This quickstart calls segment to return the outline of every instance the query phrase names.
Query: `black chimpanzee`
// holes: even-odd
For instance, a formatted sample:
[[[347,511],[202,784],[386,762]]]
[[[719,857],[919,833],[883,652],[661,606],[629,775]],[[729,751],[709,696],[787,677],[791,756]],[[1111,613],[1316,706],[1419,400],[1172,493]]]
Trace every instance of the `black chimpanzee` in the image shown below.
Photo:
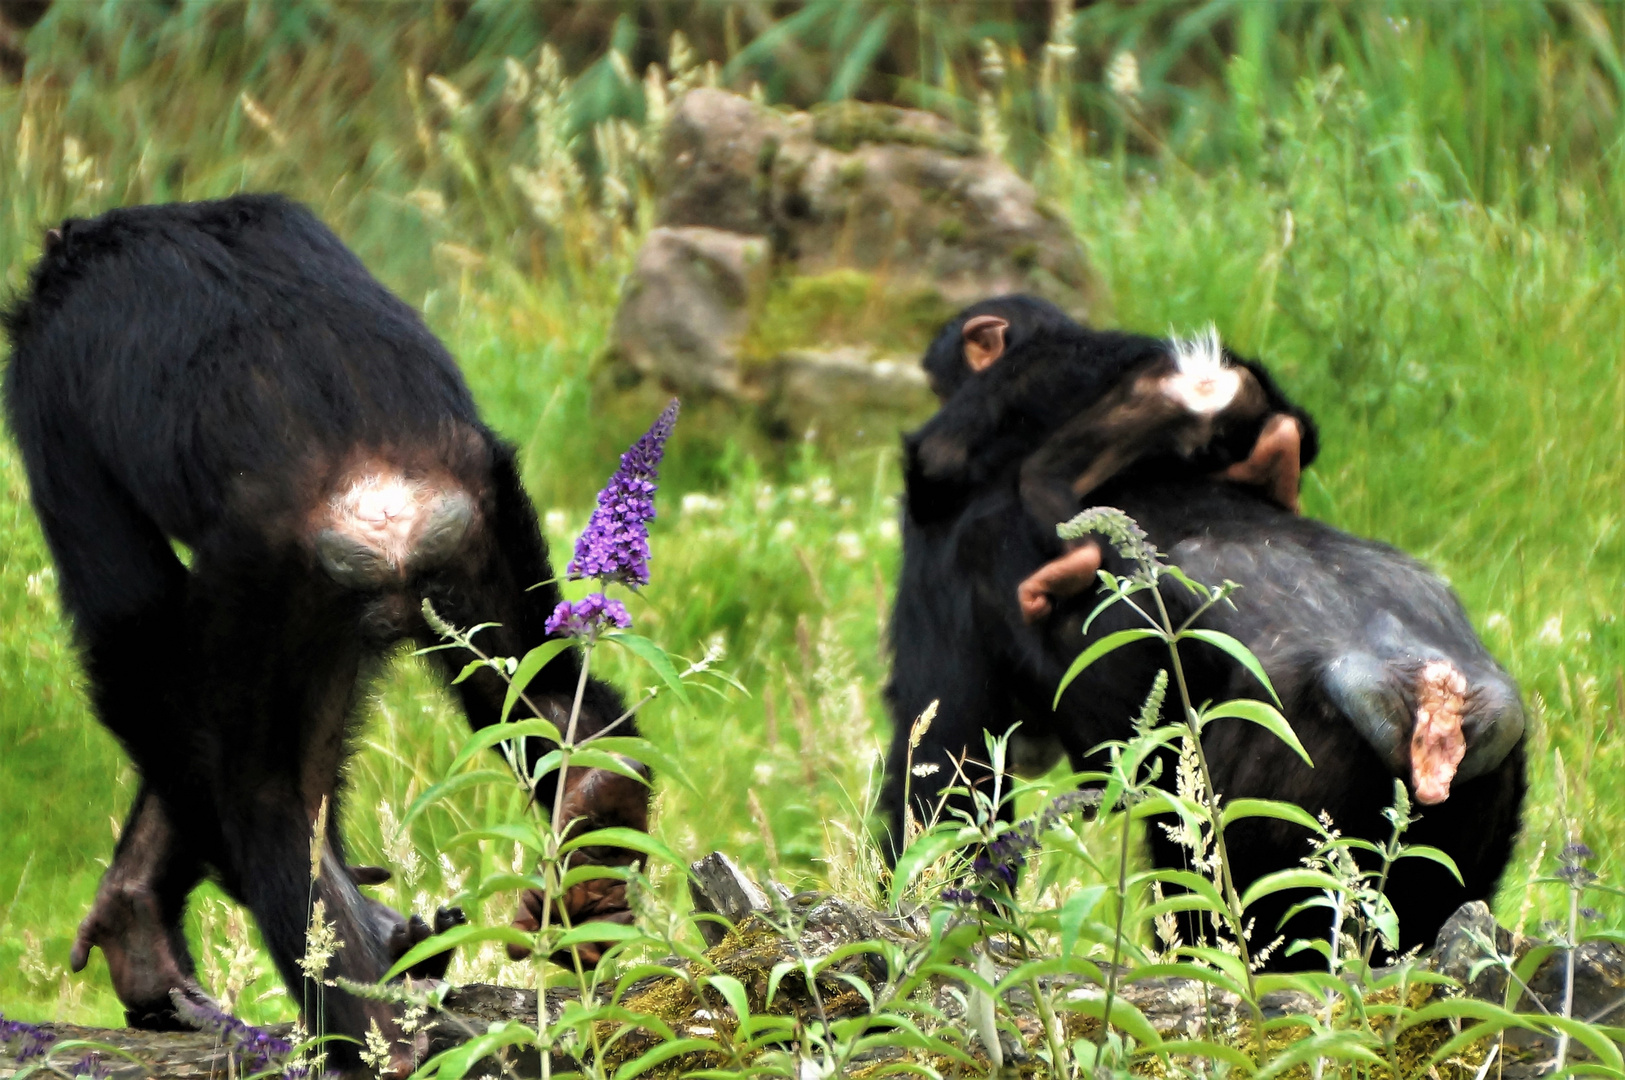
[[[1235,609],[1215,608],[1202,624],[1234,634],[1259,656],[1284,702],[1286,715],[1319,768],[1311,770],[1273,736],[1248,724],[1214,724],[1205,740],[1216,784],[1225,797],[1265,796],[1328,812],[1344,834],[1383,839],[1393,776],[1407,777],[1425,812],[1406,839],[1438,846],[1456,858],[1465,886],[1434,864],[1412,859],[1397,868],[1388,889],[1401,918],[1402,948],[1427,940],[1462,901],[1490,896],[1511,852],[1524,788],[1523,714],[1516,686],[1487,654],[1448,588],[1418,563],[1393,549],[1294,515],[1255,485],[1219,482],[1196,465],[1204,458],[1162,454],[1128,466],[1089,493],[1089,502],[1119,506],[1138,520],[1154,544],[1198,580],[1241,582]],[[1109,610],[1083,635],[1092,597],[1057,595],[1053,613],[1037,622],[1024,618],[1017,589],[1053,556],[1055,541],[1028,510],[1022,491],[1023,460],[1011,460],[951,500],[931,492],[935,516],[916,515],[913,472],[904,523],[904,557],[891,633],[896,662],[887,696],[896,727],[884,803],[894,838],[902,827],[902,777],[911,722],[934,699],[940,710],[912,760],[939,766],[937,773],[912,781],[916,814],[930,814],[958,756],[980,754],[984,730],[1002,731],[1020,720],[1017,760],[1039,770],[1064,753],[1079,768],[1105,739],[1123,737],[1166,656],[1151,644],[1133,645],[1083,673],[1053,710],[1050,703],[1065,667],[1089,642],[1131,624],[1123,608]],[[1307,850],[1304,830],[1278,821],[1248,819],[1227,833],[1238,884],[1295,864]],[[1264,694],[1250,676],[1218,651],[1196,646],[1182,656],[1194,701]],[[1260,936],[1268,941],[1289,900],[1281,898],[1256,909]],[[1008,351],[1054,346],[1054,327],[1029,327]],[[1160,865],[1181,865],[1183,851],[1154,829],[1152,851]],[[1162,592],[1176,623],[1192,610],[1192,598],[1177,587]],[[1318,914],[1303,914],[1286,929],[1289,937],[1323,933]],[[1093,408],[1139,374],[1131,363],[1102,388]],[[1119,555],[1090,546],[1109,570],[1126,571]],[[962,339],[964,316],[944,333]],[[1091,332],[1064,325],[1061,338]],[[958,393],[977,392],[969,378]],[[1043,445],[1041,432],[1022,445]]]
[[[133,1025],[178,1024],[170,992],[201,994],[180,926],[188,893],[206,872],[251,910],[282,975],[299,1000],[315,1001],[298,968],[315,900],[343,942],[327,975],[373,982],[426,931],[358,892],[386,874],[344,865],[336,802],[359,684],[398,640],[435,641],[420,609],[425,600],[453,624],[497,623],[482,644],[494,655],[519,655],[545,638],[544,620],[560,599],[533,509],[521,486],[513,450],[484,426],[454,361],[413,310],[389,293],[313,214],[280,196],[240,196],[216,202],[123,209],[51,230],[27,294],[5,316],[12,347],[5,402],[84,658],[96,714],[129,750],[142,787],[72,955],[75,969],[99,946]],[[597,770],[573,770],[567,781],[567,815],[644,829],[648,804],[641,785]],[[375,1020],[394,1048],[394,1072],[410,1071],[414,1054],[389,1005],[325,989],[325,1030],[361,1038]],[[555,722],[567,715],[581,669],[569,653],[543,669],[529,694]],[[486,669],[456,686],[471,725],[498,721],[506,684]],[[618,693],[589,680],[579,730],[588,735],[624,712]],[[596,891],[566,900],[571,917],[625,917],[626,903]],[[313,889],[312,832],[326,805],[326,834]],[[434,653],[443,671],[456,673],[469,656]]]
[[[1316,455],[1318,440],[1312,419],[1284,396],[1264,367],[1224,351],[1214,330],[1187,342],[1087,330],[1047,301],[1017,294],[974,304],[943,329],[926,354],[924,365],[944,404],[938,414],[905,440],[905,469],[910,513],[920,521],[951,515],[970,493],[1018,463],[1022,503],[1046,536],[1080,510],[1080,499],[1137,460],[1165,459],[1187,474],[1211,473],[1264,487],[1273,500],[1296,513],[1300,472]],[[1025,580],[1019,590],[1023,613],[1030,622],[1048,613],[1054,595],[1067,595],[1093,582],[1098,562],[1093,542],[1080,541]]]

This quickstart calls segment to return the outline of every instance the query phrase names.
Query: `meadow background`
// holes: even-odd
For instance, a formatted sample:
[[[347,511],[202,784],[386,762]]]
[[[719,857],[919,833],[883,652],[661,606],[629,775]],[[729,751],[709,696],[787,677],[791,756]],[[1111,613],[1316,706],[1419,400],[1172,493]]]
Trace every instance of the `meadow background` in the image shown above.
[[[617,389],[602,361],[620,281],[650,216],[661,82],[712,82],[795,106],[853,96],[938,109],[998,148],[1041,187],[1083,239],[1103,287],[1098,322],[1155,332],[1214,321],[1238,350],[1265,358],[1323,423],[1324,453],[1305,479],[1305,512],[1415,552],[1451,580],[1492,649],[1521,681],[1531,708],[1531,791],[1523,840],[1495,907],[1503,922],[1534,927],[1560,900],[1526,884],[1576,829],[1616,885],[1625,848],[1625,621],[1625,292],[1625,5],[1583,3],[1269,5],[1237,2],[1111,4],[850,2],[498,3],[164,3],[61,1],[30,35],[27,78],[0,90],[0,286],[19,289],[49,224],[115,206],[276,188],[310,203],[451,344],[492,426],[522,445],[526,479],[557,553],[566,550],[619,451],[655,414],[658,393]],[[777,443],[717,404],[689,409],[667,457],[653,535],[653,582],[632,607],[640,631],[691,657],[719,640],[747,693],[682,708],[662,698],[642,714],[647,735],[685,765],[693,786],[660,782],[655,832],[687,858],[719,847],[795,886],[863,887],[865,814],[884,737],[885,624],[898,555],[896,433]],[[66,973],[67,952],[135,786],[120,750],[92,719],[18,458],[0,445],[0,1004],[11,1018],[120,1022],[99,954],[84,976]],[[422,910],[512,863],[512,850],[439,852],[453,832],[519,810],[503,792],[469,793],[400,828],[405,806],[446,769],[466,729],[421,663],[403,655],[369,694],[346,809],[354,858],[397,870],[383,898]],[[293,1014],[236,908],[207,887],[193,901],[193,925],[206,979],[253,1021]],[[489,950],[457,959],[454,978],[526,979]],[[647,677],[612,661],[607,673],[632,688]],[[1599,922],[1625,926],[1625,902],[1614,902]],[[474,917],[507,920],[506,899]]]

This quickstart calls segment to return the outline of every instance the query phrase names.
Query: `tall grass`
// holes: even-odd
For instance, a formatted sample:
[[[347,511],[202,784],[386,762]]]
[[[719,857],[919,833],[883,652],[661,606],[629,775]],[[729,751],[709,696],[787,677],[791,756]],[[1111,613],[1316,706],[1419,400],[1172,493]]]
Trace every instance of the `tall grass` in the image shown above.
[[[1563,898],[1523,892],[1539,850],[1561,848],[1555,758],[1565,761],[1566,803],[1607,878],[1620,880],[1625,799],[1607,778],[1625,766],[1625,631],[1618,606],[1625,573],[1625,321],[1620,264],[1625,219],[1620,66],[1625,9],[1591,4],[1460,6],[1096,5],[1033,29],[985,8],[812,2],[779,21],[762,5],[739,5],[733,33],[695,34],[693,72],[797,99],[860,90],[926,103],[1006,137],[1009,152],[1069,214],[1106,283],[1106,321],[1153,332],[1215,320],[1238,349],[1265,357],[1324,424],[1324,454],[1305,479],[1306,512],[1416,552],[1452,579],[1489,644],[1522,682],[1532,705],[1532,793],[1524,842],[1496,910],[1509,923],[1557,913]],[[555,546],[569,541],[620,449],[652,415],[644,398],[614,391],[597,374],[619,282],[649,207],[606,199],[594,124],[645,120],[636,18],[608,24],[624,58],[565,44],[577,77],[548,84],[533,52],[548,26],[507,5],[476,5],[466,18],[371,5],[144,5],[63,3],[30,35],[31,75],[20,88],[0,88],[0,277],[19,288],[45,225],[115,205],[279,187],[309,202],[447,338],[491,423],[523,447],[526,478]],[[670,651],[697,656],[719,634],[751,695],[685,712],[660,699],[641,718],[648,736],[689,766],[698,791],[661,785],[656,834],[687,857],[719,846],[788,882],[851,885],[878,741],[885,737],[883,628],[897,558],[895,465],[888,440],[859,448],[769,444],[716,407],[702,424],[687,416],[669,453],[653,540],[655,585],[634,617]],[[7,503],[0,525],[0,998],[9,1014],[116,1023],[121,1016],[99,964],[79,979],[61,969],[134,785],[116,745],[91,719],[17,457],[0,448]],[[449,699],[418,662],[402,658],[371,695],[345,808],[356,857],[402,869],[385,898],[421,908],[513,863],[514,853],[488,844],[477,862],[442,865],[437,850],[456,830],[516,812],[502,794],[474,793],[429,811],[403,836],[389,824],[450,762],[464,730]],[[580,187],[559,214],[541,214],[515,170],[562,169],[580,167]],[[199,953],[217,957],[242,937],[214,899],[195,905]],[[240,997],[250,1020],[291,1014],[263,971]],[[456,977],[518,978],[490,952],[459,958]],[[694,4],[695,28],[728,22],[721,5]]]

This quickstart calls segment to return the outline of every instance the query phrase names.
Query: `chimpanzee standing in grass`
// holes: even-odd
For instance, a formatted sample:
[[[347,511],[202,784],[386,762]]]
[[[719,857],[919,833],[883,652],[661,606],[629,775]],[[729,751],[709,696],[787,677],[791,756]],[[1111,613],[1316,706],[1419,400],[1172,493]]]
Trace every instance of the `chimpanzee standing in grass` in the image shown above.
[[[345,866],[337,800],[359,686],[395,641],[434,641],[420,608],[426,600],[451,624],[499,623],[481,638],[490,654],[519,656],[545,638],[544,622],[560,599],[532,507],[521,487],[514,452],[482,423],[454,361],[411,309],[392,296],[310,212],[278,196],[242,196],[218,202],[124,209],[52,230],[26,296],[5,316],[12,346],[4,399],[83,655],[97,717],[123,742],[142,778],[141,789],[72,956],[76,970],[98,945],[133,1024],[160,1027],[180,1022],[170,993],[201,994],[180,926],[188,894],[206,872],[250,909],[295,1000],[325,1002],[324,1030],[361,1039],[375,1021],[392,1044],[394,1074],[410,1072],[414,1056],[388,1005],[326,987],[319,997],[298,967],[315,901],[341,940],[327,976],[373,982],[426,930],[360,894],[382,872]],[[646,791],[632,781],[595,770],[571,771],[565,812],[602,824],[646,827]],[[528,692],[555,723],[567,717],[581,668],[570,652],[544,668]],[[456,686],[472,725],[497,722],[507,686],[485,669]],[[604,683],[589,680],[578,731],[586,736],[623,714],[621,697]],[[327,829],[312,887],[312,830],[321,819]],[[432,654],[448,674],[471,658],[450,650]],[[550,806],[556,773],[544,778],[540,801]],[[354,1052],[340,1043],[331,1051],[342,1065]]]
[[[1091,641],[1140,623],[1119,605],[1082,630],[1095,599],[1078,590],[1099,565],[1121,574],[1129,569],[1115,552],[1090,545],[1056,558],[1053,524],[1033,510],[1029,479],[1076,477],[1075,493],[1129,512],[1170,559],[1200,581],[1240,581],[1235,608],[1212,608],[1199,625],[1231,633],[1258,655],[1283,701],[1285,714],[1319,768],[1312,769],[1267,731],[1233,721],[1214,725],[1203,738],[1217,788],[1228,799],[1265,796],[1327,813],[1346,835],[1386,841],[1393,777],[1405,778],[1425,813],[1405,839],[1437,846],[1456,859],[1462,884],[1432,863],[1413,861],[1396,866],[1388,887],[1401,921],[1400,949],[1427,941],[1459,903],[1490,897],[1512,851],[1524,789],[1523,713],[1516,686],[1487,653],[1446,584],[1401,552],[1292,514],[1278,495],[1283,448],[1187,448],[1164,437],[1181,425],[1178,410],[1141,405],[1169,384],[1157,367],[1178,351],[1173,343],[1141,338],[1142,348],[1089,352],[1092,342],[1133,342],[1122,335],[1096,335],[1022,301],[988,303],[1009,325],[1011,371],[1034,373],[1028,390],[1079,375],[1043,371],[1041,364],[1103,360],[1095,394],[1067,399],[1073,416],[1043,414],[1057,393],[995,395],[973,375],[981,304],[950,324],[927,359],[936,389],[954,394],[939,416],[910,438],[903,560],[891,633],[895,661],[887,698],[896,728],[882,802],[895,843],[902,835],[906,762],[927,766],[909,787],[914,815],[929,819],[963,759],[971,782],[981,782],[983,736],[1021,722],[1012,758],[1038,772],[1063,756],[1082,769],[1099,742],[1124,736],[1167,653],[1154,642],[1131,645],[1090,668],[1052,705],[1062,672]],[[1307,850],[1305,830],[1281,821],[1250,818],[1226,830],[1238,886],[1296,864]],[[1264,696],[1263,688],[1219,651],[1190,644],[1181,655],[1193,702]],[[919,450],[930,436],[947,432],[983,449],[935,471]],[[1296,897],[1282,894],[1254,909],[1263,945]],[[1047,574],[1066,585],[1036,617],[1028,604],[1031,582]],[[1179,866],[1188,854],[1154,828],[1151,847],[1158,865]],[[1324,912],[1307,912],[1286,927],[1287,938],[1325,934]],[[909,754],[909,728],[933,699],[941,708],[920,745]],[[1176,626],[1192,612],[1193,598],[1171,586],[1161,593]],[[1301,449],[1313,453],[1313,426],[1272,388],[1265,397],[1302,424]],[[1229,456],[1228,475],[1266,484],[1218,482],[1206,462]],[[1115,464],[1100,480],[1091,471],[1102,460]],[[1274,964],[1314,963],[1305,952]]]

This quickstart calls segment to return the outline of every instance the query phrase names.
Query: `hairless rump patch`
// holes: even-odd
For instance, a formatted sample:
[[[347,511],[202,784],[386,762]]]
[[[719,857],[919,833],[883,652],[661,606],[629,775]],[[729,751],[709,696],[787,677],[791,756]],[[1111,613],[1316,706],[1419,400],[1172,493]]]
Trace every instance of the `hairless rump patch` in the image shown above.
[[[466,535],[473,518],[473,502],[467,493],[448,479],[441,481],[407,475],[396,468],[372,466],[355,470],[341,483],[320,512],[313,542],[323,569],[339,583],[355,588],[375,588],[439,563],[455,551]]]
[[[1462,729],[1463,717],[1467,710],[1468,683],[1464,675],[1448,662],[1436,659],[1424,665],[1417,681],[1417,707],[1410,748],[1413,785],[1418,801],[1425,805],[1436,805],[1448,798],[1452,781],[1465,754],[1466,742]]]

